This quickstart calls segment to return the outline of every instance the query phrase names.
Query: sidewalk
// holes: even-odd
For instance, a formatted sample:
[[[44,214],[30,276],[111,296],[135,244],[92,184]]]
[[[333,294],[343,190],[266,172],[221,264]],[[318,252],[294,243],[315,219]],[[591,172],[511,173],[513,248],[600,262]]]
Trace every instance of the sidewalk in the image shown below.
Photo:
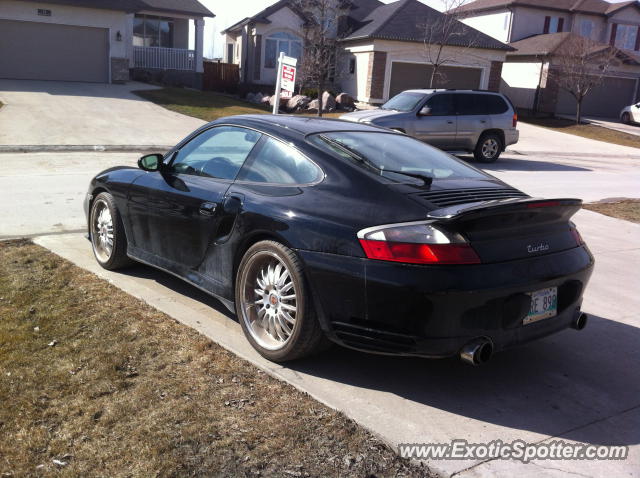
[[[264,360],[250,347],[234,318],[221,307],[214,307],[198,291],[169,275],[143,266],[121,273],[106,272],[95,263],[88,241],[79,234],[49,236],[36,239],[37,243],[108,280],[117,286],[206,335],[226,348],[331,407],[341,411],[395,447],[400,443],[446,443],[454,439],[465,439],[472,443],[499,440],[510,442],[517,439],[535,443],[559,437],[583,443],[630,445],[630,458],[625,461],[541,461],[526,465],[510,461],[433,460],[427,464],[443,476],[489,477],[494,476],[555,477],[573,474],[590,477],[631,476],[640,468],[640,351],[640,331],[636,311],[640,309],[640,297],[631,291],[640,290],[640,282],[636,267],[640,260],[640,226],[583,210],[576,217],[576,223],[597,257],[596,269],[586,294],[584,309],[591,317],[585,331],[569,330],[541,341],[496,355],[485,367],[471,368],[454,359],[436,361],[375,356],[335,347],[323,355],[282,367]]]

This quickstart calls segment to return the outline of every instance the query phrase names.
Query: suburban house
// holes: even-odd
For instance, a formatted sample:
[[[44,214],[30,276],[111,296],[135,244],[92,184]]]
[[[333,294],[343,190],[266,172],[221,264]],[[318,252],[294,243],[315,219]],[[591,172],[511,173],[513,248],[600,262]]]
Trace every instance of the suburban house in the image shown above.
[[[336,87],[352,96],[358,101],[377,104],[406,89],[427,87],[430,76],[431,62],[425,44],[425,32],[428,25],[435,23],[444,15],[416,0],[401,0],[388,4],[373,0],[352,0],[345,3],[347,11],[346,18],[338,19],[336,33],[340,38],[342,47],[336,78]],[[240,65],[241,82],[262,85],[273,85],[275,81],[277,57],[280,51],[304,61],[304,13],[298,10],[291,0],[281,0],[266,9],[223,30],[225,45],[224,61]],[[450,59],[439,71],[437,86],[447,88],[473,88],[499,90],[501,68],[510,47],[488,35],[458,22],[455,34],[445,40],[444,55]]]
[[[215,16],[196,0],[48,0],[44,2],[28,0],[0,0],[0,78],[102,82],[125,82],[131,77],[151,77],[198,88],[202,81],[203,63],[203,35],[204,17]],[[195,30],[195,47],[189,48],[189,27]]]
[[[601,86],[592,91],[584,100],[582,111],[584,115],[618,117],[622,108],[640,100],[640,4],[636,0],[613,4],[603,0],[477,0],[462,6],[459,10],[465,23],[501,41],[509,43],[515,50],[507,53],[506,62],[503,67],[501,91],[508,95],[517,107],[538,112],[558,114],[574,114],[576,109],[575,100],[568,92],[559,88],[552,73],[557,67],[562,46],[573,35],[580,35],[603,45],[612,45],[619,50],[616,61]]]

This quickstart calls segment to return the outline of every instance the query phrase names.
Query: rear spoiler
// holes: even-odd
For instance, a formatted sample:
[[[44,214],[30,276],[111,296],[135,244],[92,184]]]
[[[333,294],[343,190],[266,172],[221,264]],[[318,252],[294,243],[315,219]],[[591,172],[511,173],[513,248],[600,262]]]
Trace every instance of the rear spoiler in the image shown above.
[[[428,218],[445,222],[454,220],[478,218],[483,216],[537,209],[551,208],[556,210],[561,209],[563,215],[569,218],[582,208],[582,200],[574,198],[546,199],[525,197],[527,198],[517,198],[476,202],[442,208],[432,211],[428,214]]]

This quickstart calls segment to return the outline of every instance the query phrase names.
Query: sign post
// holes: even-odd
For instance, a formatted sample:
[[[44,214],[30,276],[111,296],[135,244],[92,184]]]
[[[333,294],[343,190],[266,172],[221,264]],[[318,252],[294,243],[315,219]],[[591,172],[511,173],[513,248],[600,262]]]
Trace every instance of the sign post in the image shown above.
[[[272,113],[274,114],[278,114],[279,107],[281,98],[291,98],[294,92],[295,86],[296,71],[297,59],[285,56],[284,52],[280,52],[280,55],[278,59],[278,72],[276,82],[275,95]]]

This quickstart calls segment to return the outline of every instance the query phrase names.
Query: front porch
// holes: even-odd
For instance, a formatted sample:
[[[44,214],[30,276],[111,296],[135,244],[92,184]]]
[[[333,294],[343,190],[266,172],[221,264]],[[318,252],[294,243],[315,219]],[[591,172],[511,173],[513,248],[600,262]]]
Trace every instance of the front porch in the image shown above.
[[[203,63],[203,40],[204,20],[200,18],[176,17],[162,17],[141,13],[134,16],[133,20],[132,39],[130,59],[131,77],[135,80],[157,82],[173,86],[186,86],[200,89],[202,85]],[[189,35],[190,30],[194,32],[191,46]]]

